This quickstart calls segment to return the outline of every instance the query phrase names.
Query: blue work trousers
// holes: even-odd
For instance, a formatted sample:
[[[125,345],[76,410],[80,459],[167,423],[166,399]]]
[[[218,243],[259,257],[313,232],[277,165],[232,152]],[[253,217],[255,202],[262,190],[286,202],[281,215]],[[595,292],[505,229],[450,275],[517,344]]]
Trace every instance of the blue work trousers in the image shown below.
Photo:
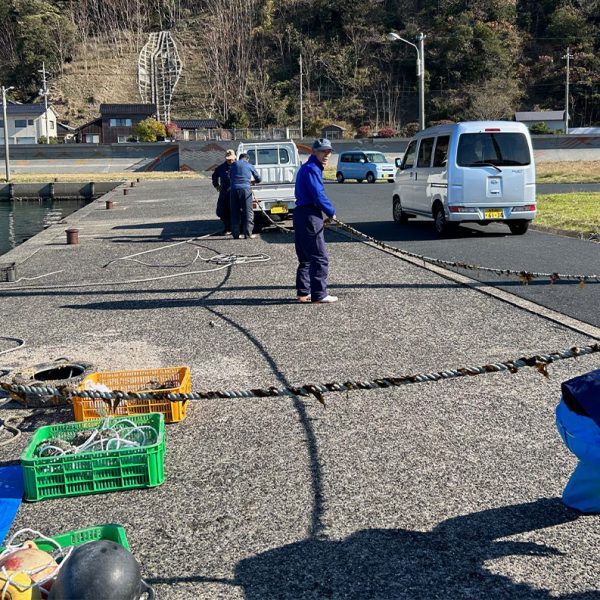
[[[566,446],[580,461],[571,476],[568,483],[563,492],[563,502],[568,506],[586,513],[600,513],[600,428],[591,418],[577,414],[569,409],[562,398],[556,410],[556,422],[558,431]]]
[[[230,199],[231,195],[229,189],[225,190],[221,190],[218,197],[216,209],[216,214],[218,218],[223,222],[224,232],[231,231],[231,219],[230,215],[231,211],[230,206]]]
[[[235,238],[239,237],[241,230],[245,237],[249,237],[252,234],[254,225],[254,218],[252,204],[253,200],[250,188],[243,188],[241,189],[231,189],[230,201],[231,217],[231,226],[232,236]]]
[[[316,207],[312,205],[303,205],[295,208],[293,215],[296,254],[299,262],[296,277],[296,287],[298,296],[310,295],[313,302],[321,300],[327,295],[328,255],[324,238],[324,226],[322,212]]]

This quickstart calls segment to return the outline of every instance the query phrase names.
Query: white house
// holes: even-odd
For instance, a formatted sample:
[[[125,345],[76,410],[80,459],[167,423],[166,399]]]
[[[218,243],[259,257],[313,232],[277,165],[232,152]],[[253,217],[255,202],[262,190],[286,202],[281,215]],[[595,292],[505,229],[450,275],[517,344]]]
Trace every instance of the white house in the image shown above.
[[[0,128],[2,131],[2,139],[4,139],[5,132],[8,132],[9,144],[37,144],[40,137],[47,137],[46,124],[48,124],[49,138],[57,137],[57,116],[51,106],[48,107],[47,120],[45,108],[43,104],[13,104],[7,103],[6,108],[8,127],[5,129],[2,104],[0,104]]]
[[[522,122],[529,128],[533,125],[539,123],[545,123],[549,129],[555,131],[564,130],[564,117],[565,113],[564,109],[559,111],[543,111],[521,112],[515,112],[515,121]]]

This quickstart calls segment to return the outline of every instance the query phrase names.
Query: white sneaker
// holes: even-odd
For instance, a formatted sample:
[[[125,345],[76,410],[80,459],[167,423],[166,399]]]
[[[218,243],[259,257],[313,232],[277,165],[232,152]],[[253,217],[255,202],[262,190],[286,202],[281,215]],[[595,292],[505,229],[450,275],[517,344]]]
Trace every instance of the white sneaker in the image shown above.
[[[312,303],[334,303],[338,301],[338,296],[328,295],[323,298]]]

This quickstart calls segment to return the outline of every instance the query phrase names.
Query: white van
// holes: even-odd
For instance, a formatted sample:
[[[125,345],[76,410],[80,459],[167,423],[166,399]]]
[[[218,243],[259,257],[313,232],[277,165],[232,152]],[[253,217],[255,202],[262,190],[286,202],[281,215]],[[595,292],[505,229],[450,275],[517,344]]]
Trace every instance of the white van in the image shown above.
[[[524,234],[536,214],[535,170],[531,140],[527,127],[522,123],[503,121],[481,121],[442,125],[425,129],[412,138],[402,159],[395,160],[398,170],[393,197],[393,218],[398,223],[406,223],[409,218],[419,216],[432,217],[438,235],[446,235],[457,223],[474,222],[485,225],[491,222],[505,222],[514,235]]]

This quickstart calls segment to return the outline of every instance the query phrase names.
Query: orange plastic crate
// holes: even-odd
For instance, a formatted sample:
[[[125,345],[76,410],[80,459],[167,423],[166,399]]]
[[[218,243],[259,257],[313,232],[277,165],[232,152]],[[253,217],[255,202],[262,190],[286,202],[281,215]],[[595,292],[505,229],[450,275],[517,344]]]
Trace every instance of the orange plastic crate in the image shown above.
[[[191,389],[191,375],[190,368],[184,366],[128,371],[98,372],[89,375],[77,386],[79,391],[84,390],[86,381],[102,384],[112,390],[132,392],[149,391],[157,391],[163,393],[189,393]],[[101,418],[105,416],[126,416],[158,412],[164,414],[165,422],[170,423],[178,422],[184,419],[186,415],[187,401],[174,401],[155,399],[128,399],[111,408],[112,404],[101,399],[85,398],[73,395],[73,406],[75,421],[83,421]],[[157,381],[159,385],[172,381],[177,385],[164,389],[152,390],[152,385]]]

